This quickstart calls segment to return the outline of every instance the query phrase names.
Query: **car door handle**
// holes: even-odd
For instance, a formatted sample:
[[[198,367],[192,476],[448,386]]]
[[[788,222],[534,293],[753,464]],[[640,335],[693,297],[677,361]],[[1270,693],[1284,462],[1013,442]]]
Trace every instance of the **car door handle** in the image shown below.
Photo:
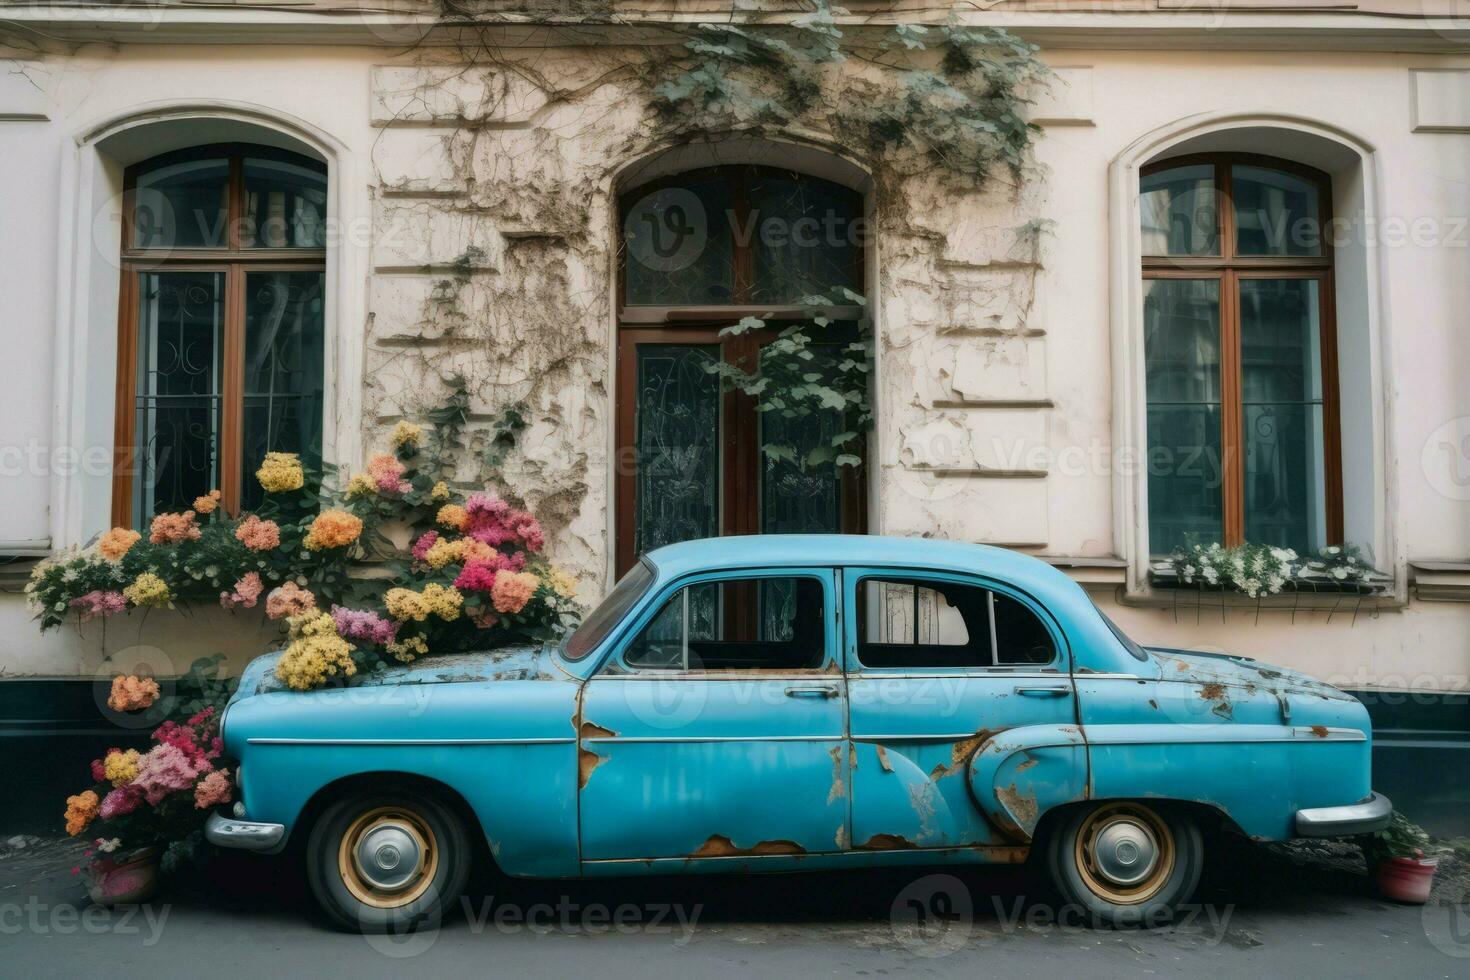
[[[812,698],[829,699],[837,696],[837,687],[824,685],[818,686],[787,687],[784,692],[788,697],[797,698]]]
[[[1066,685],[1049,685],[1047,686],[1024,686],[1015,688],[1015,693],[1030,697],[1062,697],[1070,694],[1070,687]]]

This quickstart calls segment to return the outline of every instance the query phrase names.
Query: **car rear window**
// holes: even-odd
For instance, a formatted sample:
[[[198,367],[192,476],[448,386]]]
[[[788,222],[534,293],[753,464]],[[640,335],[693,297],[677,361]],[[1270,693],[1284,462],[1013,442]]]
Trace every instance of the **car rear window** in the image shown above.
[[[564,645],[562,653],[567,660],[577,661],[582,659],[602,642],[615,626],[646,592],[655,579],[654,570],[644,561],[640,561],[623,576],[614,588],[582,623]]]

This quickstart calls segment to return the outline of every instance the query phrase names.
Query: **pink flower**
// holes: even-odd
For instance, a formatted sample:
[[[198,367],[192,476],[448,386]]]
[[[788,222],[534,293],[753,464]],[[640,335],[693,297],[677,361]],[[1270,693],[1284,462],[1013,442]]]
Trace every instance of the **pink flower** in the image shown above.
[[[420,536],[410,550],[415,560],[423,562],[430,548],[439,540],[439,533],[434,530],[429,530]]]
[[[151,749],[141,760],[137,777],[130,785],[141,791],[150,805],[158,806],[170,793],[190,789],[200,774],[201,768],[175,744],[165,742]]]
[[[266,551],[278,547],[280,543],[280,527],[273,521],[261,519],[252,513],[246,517],[236,529],[235,537],[251,551]]]
[[[264,588],[263,582],[258,572],[250,572],[239,579],[235,585],[233,592],[220,592],[220,603],[223,608],[230,609],[237,607],[254,608]]]
[[[412,485],[402,477],[407,467],[392,454],[377,454],[370,459],[367,466],[367,474],[381,493],[400,494],[408,492]]]
[[[467,611],[466,615],[477,629],[490,629],[499,622],[499,616],[491,609],[484,607],[475,607]]]
[[[111,820],[134,811],[143,799],[144,793],[135,782],[112,790],[103,798],[99,810],[100,817],[104,820]]]
[[[126,611],[126,600],[121,592],[94,590],[70,600],[69,605],[80,611],[80,618],[84,622],[101,617],[103,618]]]
[[[454,583],[456,587],[462,590],[490,592],[494,589],[497,572],[519,572],[525,568],[525,558],[523,553],[517,552],[508,555],[497,551],[489,558],[473,559],[467,562]]]
[[[529,513],[515,509],[499,498],[491,494],[477,493],[469,497],[465,504],[466,518],[463,530],[466,536],[496,547],[507,546],[538,552],[544,545],[544,535],[538,521]]]
[[[345,639],[363,641],[384,646],[395,639],[396,625],[368,610],[354,610],[334,605],[330,611],[338,633]]]
[[[216,770],[209,773],[195,786],[195,808],[206,809],[231,801],[231,788],[227,771],[223,770]]]

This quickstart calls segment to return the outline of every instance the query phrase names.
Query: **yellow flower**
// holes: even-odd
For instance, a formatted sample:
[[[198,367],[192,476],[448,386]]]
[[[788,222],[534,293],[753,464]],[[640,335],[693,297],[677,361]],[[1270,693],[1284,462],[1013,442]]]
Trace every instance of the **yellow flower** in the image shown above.
[[[168,585],[156,573],[144,572],[137,577],[132,584],[122,590],[125,598],[136,607],[150,606],[161,607],[170,605],[173,597]]]
[[[255,474],[264,491],[277,493],[298,490],[304,485],[304,472],[296,453],[270,452],[266,456],[260,468]]]
[[[115,787],[121,787],[130,783],[137,777],[140,757],[139,751],[135,749],[129,749],[125,751],[110,751],[103,762],[105,778]]]
[[[431,568],[440,569],[450,563],[463,561],[466,543],[464,539],[450,540],[440,539],[435,541],[424,554],[424,560]]]
[[[390,641],[386,646],[387,651],[393,654],[396,659],[404,663],[412,662],[418,656],[428,654],[428,647],[423,638],[418,636],[412,636],[400,641]]]
[[[65,816],[67,833],[74,837],[82,833],[97,815],[100,801],[96,793],[90,789],[80,794],[68,797]]]
[[[388,590],[384,597],[385,606],[390,616],[400,622],[414,621],[421,622],[433,614],[446,621],[453,621],[459,617],[463,600],[462,596],[456,588],[430,583],[420,593],[406,588],[395,588]]]
[[[460,505],[452,504],[447,504],[440,508],[436,516],[436,522],[443,526],[458,530],[462,529],[468,518],[467,510]]]
[[[420,444],[422,433],[421,427],[405,420],[398,422],[390,438],[390,444],[396,451],[407,452],[416,452]]]
[[[220,489],[213,489],[208,494],[196,498],[193,505],[194,511],[201,515],[207,515],[213,512],[219,505],[221,498],[221,493]]]
[[[356,673],[356,666],[350,657],[354,648],[338,634],[333,619],[329,614],[317,612],[290,619],[291,642],[276,665],[275,675],[292,690],[309,690],[322,685],[327,679],[339,676],[350,677]]]
[[[361,519],[347,512],[339,510],[328,510],[322,512],[315,518],[303,543],[310,550],[320,550],[345,546],[357,540],[363,528],[363,523]]]
[[[547,576],[547,580],[551,587],[556,593],[564,598],[571,598],[575,596],[578,590],[578,582],[574,576],[560,567],[553,566]]]
[[[132,529],[120,527],[114,527],[103,535],[98,544],[98,550],[103,557],[111,561],[120,561],[135,543],[141,539],[141,533]]]
[[[351,477],[345,491],[345,496],[349,499],[355,499],[366,496],[371,496],[375,491],[375,485],[369,474],[358,472]]]
[[[445,481],[442,480],[435,483],[431,489],[430,494],[430,499],[435,502],[440,502],[447,501],[450,496],[450,491]]]

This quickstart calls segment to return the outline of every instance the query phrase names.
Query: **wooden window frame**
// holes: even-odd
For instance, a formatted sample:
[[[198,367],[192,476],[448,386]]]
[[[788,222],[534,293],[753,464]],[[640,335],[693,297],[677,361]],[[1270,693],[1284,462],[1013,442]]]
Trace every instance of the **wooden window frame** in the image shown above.
[[[304,160],[311,158],[261,145],[242,143],[207,144],[159,155],[127,168],[124,176],[114,438],[114,462],[111,501],[112,524],[132,527],[132,492],[141,450],[136,444],[139,319],[139,277],[156,272],[211,272],[224,274],[224,324],[221,359],[222,374],[218,418],[218,468],[222,505],[231,516],[239,513],[244,476],[243,449],[245,330],[245,284],[249,274],[263,272],[322,272],[326,270],[326,248],[252,248],[241,245],[244,198],[244,158],[285,155]],[[137,247],[132,239],[135,192],[139,176],[166,163],[191,158],[225,158],[229,163],[225,246],[197,248]]]
[[[651,191],[721,174],[730,184],[731,209],[738,227],[748,227],[750,211],[745,187],[751,174],[766,172],[822,180],[826,179],[786,168],[749,165],[733,165],[682,171],[649,181],[619,195],[617,265],[617,334],[615,379],[615,473],[614,484],[615,574],[620,577],[638,561],[635,545],[637,481],[636,458],[636,350],[639,344],[718,345],[722,360],[750,371],[762,346],[777,339],[776,330],[721,337],[719,331],[750,315],[769,320],[809,318],[815,313],[810,307],[750,303],[749,294],[754,284],[754,235],[732,239],[733,294],[728,305],[631,305],[627,303],[626,247],[621,226],[629,206]],[[752,397],[734,389],[721,395],[721,443],[720,536],[759,532],[761,495],[758,483],[762,468],[759,439],[759,417]],[[840,492],[843,533],[866,533],[866,449],[863,465],[842,468]],[[860,305],[838,305],[817,312],[834,321],[858,321],[867,314]],[[865,245],[853,250],[855,292],[865,292]],[[753,605],[744,615],[753,616]]]
[[[1324,514],[1328,544],[1340,544],[1344,536],[1341,437],[1333,249],[1328,231],[1332,221],[1330,176],[1318,170],[1292,161],[1250,153],[1207,153],[1174,157],[1142,167],[1140,177],[1192,165],[1213,166],[1219,254],[1212,256],[1142,256],[1142,278],[1216,280],[1219,292],[1221,438],[1224,545],[1235,546],[1245,542],[1245,458],[1239,296],[1240,281],[1246,279],[1312,279],[1319,284],[1319,335],[1323,422]],[[1315,185],[1318,191],[1320,256],[1243,256],[1236,254],[1236,230],[1232,167],[1240,165],[1256,166],[1290,174]]]

